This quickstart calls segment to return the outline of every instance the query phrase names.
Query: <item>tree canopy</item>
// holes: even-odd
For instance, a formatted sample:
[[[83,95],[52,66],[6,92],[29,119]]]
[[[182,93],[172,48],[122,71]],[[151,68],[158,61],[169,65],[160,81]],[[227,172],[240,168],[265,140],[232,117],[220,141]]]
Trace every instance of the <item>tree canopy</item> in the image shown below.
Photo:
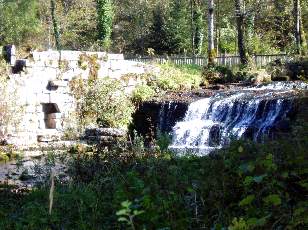
[[[40,0],[1,0],[0,5],[0,45],[15,44],[21,47],[30,46],[37,49],[56,48],[56,37],[59,37],[62,49],[85,50],[101,50],[109,47],[114,52],[123,52],[127,54],[147,54],[148,49],[154,49],[156,54],[206,54],[208,43],[208,1],[192,0],[187,1],[181,0],[136,0],[54,0],[50,1]],[[301,0],[214,0],[214,43],[217,54],[225,53],[236,54],[240,52],[238,45],[239,41],[238,33],[239,25],[241,25],[243,41],[247,47],[245,51],[249,54],[287,52],[294,53],[298,52],[298,44],[306,48],[307,44],[308,18],[308,2]],[[239,13],[235,6],[240,6],[241,12]]]

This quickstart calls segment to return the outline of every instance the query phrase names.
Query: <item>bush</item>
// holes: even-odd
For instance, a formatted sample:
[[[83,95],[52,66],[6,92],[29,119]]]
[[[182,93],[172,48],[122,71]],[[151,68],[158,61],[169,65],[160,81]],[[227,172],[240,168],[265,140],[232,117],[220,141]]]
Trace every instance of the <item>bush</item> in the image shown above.
[[[286,63],[286,67],[289,72],[290,76],[292,80],[302,80],[307,81],[308,79],[308,57],[302,57],[293,61]]]
[[[206,81],[210,83],[211,84],[222,84],[236,82],[243,79],[242,77],[236,74],[233,74],[232,70],[227,67],[223,66],[214,66],[212,67],[204,67],[204,68],[202,72],[203,81]]]
[[[162,90],[188,90],[196,88],[198,88],[201,82],[201,72],[200,68],[194,65],[189,65],[180,67],[169,63],[165,63],[167,64],[160,65],[161,71],[155,82],[151,83],[156,85],[157,87]]]
[[[151,87],[147,85],[139,85],[141,86],[137,86],[133,92],[132,97],[132,101],[135,103],[139,103],[145,101],[149,99],[155,95],[155,90]]]
[[[232,143],[230,147],[219,151],[215,154],[202,157],[192,156],[178,157],[167,152],[146,151],[138,148],[131,148],[106,152],[102,150],[92,150],[92,152],[73,154],[69,172],[72,180],[69,184],[56,183],[54,195],[54,204],[51,215],[48,214],[48,202],[49,186],[38,188],[23,196],[17,196],[7,191],[0,201],[0,229],[45,229],[49,228],[60,229],[127,229],[127,224],[136,229],[219,229],[241,229],[305,229],[308,223],[306,218],[307,202],[305,195],[307,190],[306,155],[308,141],[307,128],[303,126],[295,132],[298,134],[281,141],[268,142],[263,144],[239,141]],[[125,221],[127,217],[129,222]]]
[[[267,65],[267,71],[271,74],[272,80],[277,81],[296,80],[300,80],[307,81],[308,79],[308,57],[300,57],[288,62],[282,62],[281,60],[277,60]]]
[[[134,106],[131,101],[129,97],[126,95],[125,90],[121,83],[119,81],[108,78],[93,80],[86,82],[79,78],[75,78],[71,83],[71,89],[77,101],[77,111],[81,126],[84,127],[88,125],[95,124],[105,127],[122,128],[126,128],[133,118],[131,116],[134,110]]]

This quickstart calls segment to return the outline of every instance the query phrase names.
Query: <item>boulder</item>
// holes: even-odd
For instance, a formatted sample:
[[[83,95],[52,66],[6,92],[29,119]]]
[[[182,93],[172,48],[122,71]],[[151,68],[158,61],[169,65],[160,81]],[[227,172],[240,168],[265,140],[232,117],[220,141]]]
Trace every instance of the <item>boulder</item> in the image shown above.
[[[268,72],[264,69],[262,69],[257,71],[253,73],[252,74],[252,79],[251,79],[254,84],[257,84],[269,82],[271,81],[271,75],[267,73]]]
[[[94,136],[102,136],[119,137],[124,137],[126,135],[126,131],[124,129],[110,128],[87,128],[85,131],[85,137]]]

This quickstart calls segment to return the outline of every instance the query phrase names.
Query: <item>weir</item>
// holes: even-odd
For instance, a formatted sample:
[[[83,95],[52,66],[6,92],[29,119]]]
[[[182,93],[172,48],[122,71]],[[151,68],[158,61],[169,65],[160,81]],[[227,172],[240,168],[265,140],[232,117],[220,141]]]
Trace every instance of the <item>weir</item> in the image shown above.
[[[207,154],[216,149],[221,148],[229,144],[232,139],[239,139],[243,138],[250,139],[256,142],[260,142],[268,138],[273,138],[278,132],[286,132],[290,130],[289,124],[293,117],[296,109],[296,105],[294,99],[299,97],[300,92],[307,90],[307,84],[303,83],[276,82],[271,84],[237,90],[233,90],[224,92],[220,92],[211,97],[201,99],[190,104],[183,120],[176,123],[173,128],[172,137],[172,142],[170,149],[183,152],[194,152],[202,154]]]

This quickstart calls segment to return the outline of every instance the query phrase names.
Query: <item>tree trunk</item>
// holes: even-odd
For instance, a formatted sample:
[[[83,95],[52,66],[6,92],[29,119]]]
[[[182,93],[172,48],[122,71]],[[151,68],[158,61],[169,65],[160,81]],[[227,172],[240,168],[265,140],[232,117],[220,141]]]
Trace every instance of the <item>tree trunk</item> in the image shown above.
[[[300,0],[294,0],[294,8],[295,26],[295,33],[296,49],[296,53],[299,55],[306,55],[307,53],[307,43],[303,26],[301,7],[301,3]]]
[[[216,53],[215,55],[214,37],[214,0],[208,0],[208,65],[214,65],[215,63]]]
[[[58,23],[57,22],[55,10],[56,10],[55,0],[51,0],[50,2],[51,6],[51,14],[53,26],[54,32],[54,36],[57,50],[60,50],[61,49],[60,40],[60,35],[58,27]]]
[[[219,55],[219,50],[220,38],[221,36],[219,24],[220,16],[220,0],[217,0],[216,7],[216,40],[215,38],[216,42],[216,54]]]
[[[191,13],[190,11],[191,15],[191,41],[192,53],[194,57],[195,55],[195,30],[194,15],[194,4],[193,0],[190,1]]]
[[[237,25],[238,38],[237,38],[239,54],[240,56],[240,60],[241,64],[245,66],[246,65],[248,64],[248,59],[245,41],[245,13],[243,9],[243,0],[235,0],[236,19]]]
[[[301,41],[300,34],[301,36],[300,29],[300,0],[294,0],[294,12],[295,28],[295,35],[296,49],[296,53],[299,54],[301,53]]]

